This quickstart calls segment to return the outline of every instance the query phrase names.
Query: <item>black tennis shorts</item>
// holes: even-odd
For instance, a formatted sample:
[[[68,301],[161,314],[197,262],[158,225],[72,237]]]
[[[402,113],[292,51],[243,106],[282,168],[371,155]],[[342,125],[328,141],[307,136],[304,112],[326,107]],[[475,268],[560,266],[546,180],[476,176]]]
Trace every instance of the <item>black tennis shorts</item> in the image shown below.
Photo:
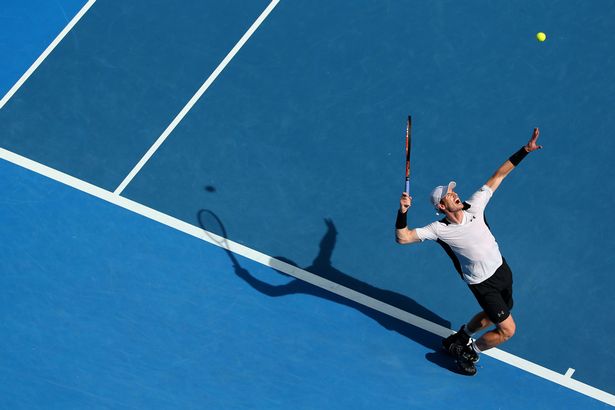
[[[513,282],[512,277],[512,273],[506,261],[503,258],[503,262],[493,275],[486,280],[478,284],[468,285],[480,305],[491,321],[496,324],[502,322],[509,316],[513,306],[512,286]]]

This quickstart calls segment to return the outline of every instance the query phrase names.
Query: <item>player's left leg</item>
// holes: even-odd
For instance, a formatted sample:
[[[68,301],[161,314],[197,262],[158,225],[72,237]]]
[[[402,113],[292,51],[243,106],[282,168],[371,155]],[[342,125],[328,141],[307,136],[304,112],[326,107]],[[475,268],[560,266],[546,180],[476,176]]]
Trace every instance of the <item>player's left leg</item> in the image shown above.
[[[509,314],[507,318],[501,322],[497,324],[495,329],[484,334],[475,342],[476,346],[481,352],[499,345],[505,342],[515,335],[516,325],[511,314]]]
[[[481,283],[469,286],[486,315],[486,319],[480,315],[475,316],[475,321],[470,325],[480,327],[486,324],[485,328],[489,326],[489,322],[495,324],[496,328],[484,334],[474,342],[472,344],[472,348],[477,354],[483,351],[496,346],[510,339],[515,334],[516,326],[511,314],[511,310],[514,304],[512,294],[512,272],[504,259],[502,264],[491,277]]]

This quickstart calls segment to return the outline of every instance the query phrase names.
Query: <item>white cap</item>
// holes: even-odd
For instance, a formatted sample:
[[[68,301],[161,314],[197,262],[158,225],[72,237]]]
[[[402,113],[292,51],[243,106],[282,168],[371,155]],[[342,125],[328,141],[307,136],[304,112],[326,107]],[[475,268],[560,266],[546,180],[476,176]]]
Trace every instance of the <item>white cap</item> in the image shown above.
[[[438,205],[442,199],[447,193],[452,191],[456,186],[456,181],[452,181],[446,186],[439,186],[433,189],[431,193],[431,201],[434,207],[439,211]]]

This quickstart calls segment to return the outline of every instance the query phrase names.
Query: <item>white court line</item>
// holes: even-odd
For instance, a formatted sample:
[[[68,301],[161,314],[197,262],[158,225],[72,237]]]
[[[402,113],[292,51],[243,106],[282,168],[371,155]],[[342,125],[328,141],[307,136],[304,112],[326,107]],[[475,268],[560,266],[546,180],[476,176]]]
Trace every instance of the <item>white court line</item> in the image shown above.
[[[0,149],[0,158],[91,195],[212,244],[229,250],[244,257],[275,269],[356,302],[442,337],[450,335],[453,331],[378,300],[345,287],[299,268],[242,245],[229,240],[226,247],[209,238],[203,229],[197,227],[81,180],[1,148]],[[573,379],[568,375],[570,370],[564,375],[556,372],[524,359],[501,350],[495,348],[483,353],[496,359],[563,386],[608,404],[615,406],[615,396]],[[208,233],[214,238],[223,242],[221,237]]]
[[[78,22],[97,0],[89,0],[60,33],[29,68],[0,101],[0,111],[4,106],[27,80],[47,57]]]
[[[114,193],[119,196],[122,192],[131,181],[183,119],[219,75],[258,28],[279,2],[279,0],[273,0],[252,25],[241,38],[188,102],[141,159],[116,189]]]

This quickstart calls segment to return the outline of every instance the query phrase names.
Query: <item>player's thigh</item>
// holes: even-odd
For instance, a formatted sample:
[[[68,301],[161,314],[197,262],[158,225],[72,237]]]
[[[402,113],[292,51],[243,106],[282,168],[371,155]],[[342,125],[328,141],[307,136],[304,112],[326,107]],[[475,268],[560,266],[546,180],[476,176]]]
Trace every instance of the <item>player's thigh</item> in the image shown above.
[[[480,283],[482,284],[470,285],[469,287],[481,307],[488,317],[490,321],[496,325],[507,319],[510,315],[510,310],[507,303],[502,296],[499,290],[495,289],[487,284]]]

